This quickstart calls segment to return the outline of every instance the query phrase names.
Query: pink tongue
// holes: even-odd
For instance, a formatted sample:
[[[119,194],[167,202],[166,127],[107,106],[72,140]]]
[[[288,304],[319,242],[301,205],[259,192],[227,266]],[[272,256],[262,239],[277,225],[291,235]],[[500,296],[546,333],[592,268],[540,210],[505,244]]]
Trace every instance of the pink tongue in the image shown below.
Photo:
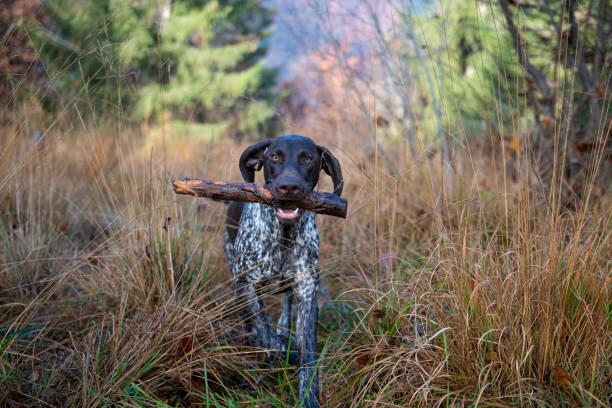
[[[297,217],[299,213],[299,211],[296,207],[296,209],[284,209],[278,208],[277,211],[277,216],[284,219],[293,219]]]

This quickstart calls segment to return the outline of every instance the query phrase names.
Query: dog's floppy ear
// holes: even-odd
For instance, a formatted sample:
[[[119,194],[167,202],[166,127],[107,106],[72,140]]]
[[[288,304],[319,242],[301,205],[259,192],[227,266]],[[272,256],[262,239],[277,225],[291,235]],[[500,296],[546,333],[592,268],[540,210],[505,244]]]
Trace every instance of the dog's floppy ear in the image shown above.
[[[255,176],[255,171],[260,170],[263,164],[263,155],[265,151],[271,143],[272,139],[267,139],[250,146],[242,153],[239,162],[240,171],[245,181],[250,183],[254,182]]]
[[[343,180],[341,168],[340,164],[336,157],[326,148],[321,146],[317,146],[321,154],[321,168],[332,178],[333,184],[333,193],[339,196],[341,195],[343,188]]]

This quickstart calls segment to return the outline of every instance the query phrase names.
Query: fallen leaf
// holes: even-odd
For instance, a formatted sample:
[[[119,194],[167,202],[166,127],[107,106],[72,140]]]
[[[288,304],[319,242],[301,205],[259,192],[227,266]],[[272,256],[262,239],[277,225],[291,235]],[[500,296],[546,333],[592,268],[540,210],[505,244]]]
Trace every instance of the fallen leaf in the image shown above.
[[[504,136],[504,140],[508,149],[514,152],[518,152],[520,149],[522,145],[522,138],[520,134],[517,134],[513,133],[508,136]]]
[[[364,366],[369,363],[371,357],[371,353],[370,350],[365,349],[361,349],[356,352],[356,361],[360,366]]]
[[[187,336],[182,338],[178,341],[175,353],[178,359],[181,355],[186,355],[190,353],[193,349],[193,340],[191,336]]]
[[[541,114],[539,117],[539,121],[542,129],[544,132],[549,134],[554,132],[555,128],[555,119],[549,115]]]
[[[376,123],[377,127],[384,128],[388,127],[389,125],[389,121],[385,118],[382,116],[378,116],[376,119]]]
[[[492,362],[499,361],[499,357],[497,352],[493,350],[490,350],[486,352],[485,359],[488,362]]]
[[[569,372],[565,369],[564,368],[559,366],[555,366],[553,369],[554,377],[555,381],[561,388],[565,390],[570,382],[571,380],[571,376]]]
[[[385,310],[383,309],[376,309],[372,311],[372,315],[376,318],[380,319],[384,318],[385,314]]]

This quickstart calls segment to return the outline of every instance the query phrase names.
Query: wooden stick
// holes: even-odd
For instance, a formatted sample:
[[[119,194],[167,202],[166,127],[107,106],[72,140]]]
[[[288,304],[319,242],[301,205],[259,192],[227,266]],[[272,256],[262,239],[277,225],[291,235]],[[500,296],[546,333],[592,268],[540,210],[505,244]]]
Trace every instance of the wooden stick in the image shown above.
[[[312,192],[305,199],[298,201],[284,201],[276,200],[268,189],[265,188],[263,183],[242,183],[220,182],[202,179],[186,178],[182,180],[174,180],[173,187],[176,194],[183,194],[229,201],[252,202],[264,204],[277,208],[300,208],[312,211],[316,213],[346,218],[347,208],[347,200],[331,193],[321,192]]]

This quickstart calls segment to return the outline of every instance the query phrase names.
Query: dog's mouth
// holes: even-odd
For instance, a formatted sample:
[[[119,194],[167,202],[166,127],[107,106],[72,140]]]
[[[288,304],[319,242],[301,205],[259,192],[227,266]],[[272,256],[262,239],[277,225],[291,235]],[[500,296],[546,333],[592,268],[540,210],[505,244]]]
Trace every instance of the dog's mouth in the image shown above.
[[[279,219],[285,221],[293,221],[300,217],[301,212],[301,208],[285,209],[281,208],[277,208],[276,210],[276,214]]]

